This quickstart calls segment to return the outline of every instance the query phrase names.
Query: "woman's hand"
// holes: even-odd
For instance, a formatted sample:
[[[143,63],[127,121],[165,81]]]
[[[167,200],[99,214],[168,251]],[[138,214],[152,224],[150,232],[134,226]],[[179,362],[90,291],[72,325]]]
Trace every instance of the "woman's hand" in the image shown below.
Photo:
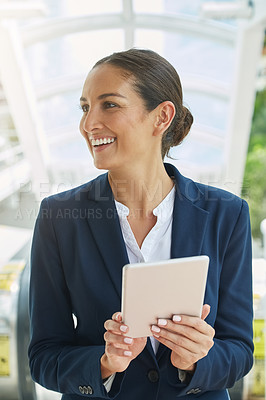
[[[141,353],[145,346],[148,338],[130,338],[127,334],[129,328],[122,323],[122,315],[119,311],[113,315],[111,320],[107,320],[104,325],[106,331],[104,335],[104,339],[106,343],[105,352],[101,359],[101,366],[102,378],[104,379],[116,372],[121,372],[126,370],[131,361],[135,358]]]
[[[151,326],[151,331],[154,337],[160,342],[172,350],[171,357],[171,362],[176,368],[192,372],[195,370],[196,362],[207,355],[214,343],[213,339],[215,332],[213,328],[204,321],[210,311],[210,306],[206,304],[203,307],[201,318],[187,316],[185,315],[174,315],[172,319],[158,319],[158,325]]]

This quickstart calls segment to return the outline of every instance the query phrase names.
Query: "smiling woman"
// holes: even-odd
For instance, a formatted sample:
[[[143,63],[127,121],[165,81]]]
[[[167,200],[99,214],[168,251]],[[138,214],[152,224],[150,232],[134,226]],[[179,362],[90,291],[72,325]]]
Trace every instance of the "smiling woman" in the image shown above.
[[[169,62],[156,53],[148,50],[131,49],[125,52],[115,53],[97,62],[86,78],[80,100],[82,112],[80,131],[88,146],[96,168],[109,170],[94,180],[74,189],[44,199],[36,223],[32,247],[31,266],[30,308],[32,335],[29,351],[30,364],[33,378],[43,386],[62,393],[65,400],[71,400],[77,396],[92,396],[96,399],[141,400],[188,399],[192,393],[203,399],[225,400],[229,398],[227,389],[248,372],[252,365],[252,350],[251,244],[248,207],[246,202],[230,193],[194,182],[182,176],[173,165],[162,162],[171,147],[180,144],[189,131],[193,120],[191,113],[183,104],[182,88],[178,74]],[[120,310],[121,296],[122,268],[127,263],[159,261],[203,254],[209,255],[210,265],[201,317],[174,314],[171,319],[158,315],[158,323],[150,327],[150,337],[131,338],[130,327],[124,324]],[[80,210],[78,219],[70,210]]]

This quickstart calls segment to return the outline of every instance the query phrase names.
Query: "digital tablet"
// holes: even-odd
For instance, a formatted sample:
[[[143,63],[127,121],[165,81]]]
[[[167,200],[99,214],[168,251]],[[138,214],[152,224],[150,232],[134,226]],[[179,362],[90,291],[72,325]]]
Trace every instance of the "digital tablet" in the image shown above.
[[[179,315],[181,314],[201,317],[209,262],[209,256],[202,256],[198,256],[174,259],[151,263],[144,263],[128,264],[123,267],[122,284],[122,301],[121,308],[124,323],[129,326],[129,330],[128,335],[134,338],[141,337],[151,336],[150,328],[152,324],[157,324],[157,318],[171,318],[175,314]]]

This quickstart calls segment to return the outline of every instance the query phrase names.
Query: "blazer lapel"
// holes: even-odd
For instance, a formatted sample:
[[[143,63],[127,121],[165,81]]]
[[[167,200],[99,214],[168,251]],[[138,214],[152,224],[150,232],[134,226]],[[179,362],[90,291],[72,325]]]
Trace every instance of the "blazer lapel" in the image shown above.
[[[89,206],[90,210],[88,220],[89,225],[100,253],[101,254],[109,276],[120,299],[121,299],[122,273],[122,267],[129,262],[127,253],[115,205],[112,191],[108,181],[108,175],[105,174],[94,180],[89,192],[90,204]]]
[[[187,257],[188,256],[200,255],[208,220],[209,212],[200,207],[203,198],[204,201],[204,194],[195,183],[191,180],[182,176],[175,167],[169,164],[164,164],[169,175],[174,175],[173,177],[176,183],[176,194],[173,213],[172,238],[171,249],[171,258]]]
[[[181,196],[177,193],[174,206],[173,218],[171,252],[171,258],[175,258],[191,256],[200,255],[207,224],[209,212],[198,207],[189,200]]]
[[[171,253],[171,258],[176,258],[200,255],[207,225],[209,212],[200,207],[200,205],[204,195],[193,181],[182,176],[175,167],[169,164],[164,164],[169,175],[173,175],[176,182],[176,194],[173,215]],[[156,356],[158,360],[166,349],[165,346],[160,345]]]

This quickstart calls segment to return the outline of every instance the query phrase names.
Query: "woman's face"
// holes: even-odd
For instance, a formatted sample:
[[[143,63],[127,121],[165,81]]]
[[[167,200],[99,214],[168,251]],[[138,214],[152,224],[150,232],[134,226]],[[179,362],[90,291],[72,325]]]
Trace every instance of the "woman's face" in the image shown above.
[[[153,136],[155,119],[154,111],[148,112],[145,108],[144,103],[140,96],[134,90],[131,79],[123,74],[123,70],[109,65],[101,65],[92,70],[89,74],[84,85],[81,100],[81,106],[83,113],[80,123],[80,130],[87,143],[93,158],[95,166],[100,169],[113,170],[130,166],[134,167],[139,160],[148,160],[152,155],[154,158],[154,151],[160,151],[160,143],[157,137]]]

